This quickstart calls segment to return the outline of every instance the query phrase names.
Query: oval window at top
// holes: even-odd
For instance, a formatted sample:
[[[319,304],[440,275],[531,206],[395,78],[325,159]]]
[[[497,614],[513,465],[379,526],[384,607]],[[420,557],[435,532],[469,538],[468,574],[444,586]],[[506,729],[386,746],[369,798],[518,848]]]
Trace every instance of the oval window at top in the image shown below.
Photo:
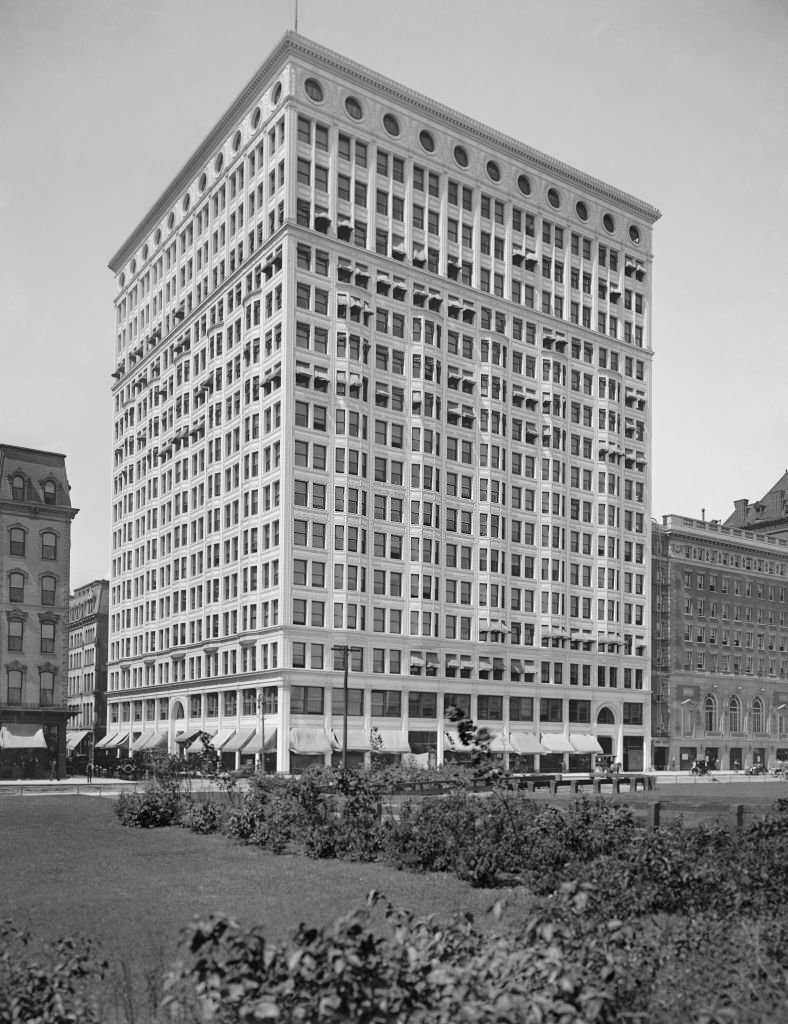
[[[223,154],[219,153],[216,158],[214,164],[214,168],[217,173],[221,172],[223,165]]]
[[[547,197],[548,201],[553,208],[559,208],[561,204],[561,198],[557,189],[551,187],[547,193]]]
[[[603,217],[603,224],[605,229],[610,233],[615,232],[615,221],[613,217],[610,213],[605,213]]]
[[[586,205],[583,201],[578,201],[576,204],[576,213],[579,219],[584,222],[588,220],[588,209]]]
[[[529,178],[524,174],[520,174],[517,179],[517,186],[522,195],[529,196],[532,190]]]
[[[240,130],[237,130],[233,138],[232,148],[234,153],[237,152],[241,145],[242,137]]]
[[[261,122],[262,115],[260,107],[258,106],[253,113],[252,118],[252,129],[257,130]]]
[[[318,103],[323,101],[324,95],[322,85],[314,78],[307,78],[304,84],[304,87],[308,97],[314,102]]]
[[[635,225],[631,225],[629,228],[629,236],[631,240],[634,244],[640,244],[641,236],[639,228]]]
[[[272,102],[275,106],[278,104],[281,98],[282,94],[282,86],[279,81],[274,87],[272,93]]]
[[[495,161],[489,160],[486,166],[487,173],[491,180],[495,182],[499,182],[501,178],[501,174],[499,166]]]
[[[363,115],[363,110],[361,104],[357,98],[353,96],[348,96],[345,100],[345,109],[349,116],[355,120],[360,120]]]
[[[467,168],[469,164],[469,159],[468,154],[464,147],[457,145],[453,150],[455,161],[460,167]]]
[[[422,129],[419,134],[419,139],[420,143],[426,152],[433,153],[435,149],[435,143],[433,135],[425,129]]]
[[[399,136],[400,132],[400,127],[397,119],[392,113],[386,113],[383,118],[383,125],[387,133],[393,137]]]

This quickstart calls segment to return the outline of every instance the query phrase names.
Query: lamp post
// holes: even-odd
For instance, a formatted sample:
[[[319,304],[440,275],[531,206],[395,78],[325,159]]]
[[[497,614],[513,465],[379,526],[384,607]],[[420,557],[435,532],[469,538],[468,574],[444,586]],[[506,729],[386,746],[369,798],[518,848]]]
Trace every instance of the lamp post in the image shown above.
[[[342,645],[335,645],[333,650],[343,650],[343,729],[342,752],[342,764],[343,770],[347,770],[348,736],[348,688],[349,656],[350,648],[348,644]]]
[[[348,733],[348,681],[349,659],[349,648],[346,644],[344,647],[344,666],[343,689],[343,737],[342,760],[343,771],[347,771]]]

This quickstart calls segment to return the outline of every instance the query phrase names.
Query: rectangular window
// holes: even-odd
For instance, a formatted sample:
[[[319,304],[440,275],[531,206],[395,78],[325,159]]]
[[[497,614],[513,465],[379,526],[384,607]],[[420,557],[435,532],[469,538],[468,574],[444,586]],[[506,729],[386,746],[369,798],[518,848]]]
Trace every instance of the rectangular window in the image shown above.
[[[323,715],[324,691],[322,687],[312,686],[292,686],[291,691],[291,714],[310,714]]]

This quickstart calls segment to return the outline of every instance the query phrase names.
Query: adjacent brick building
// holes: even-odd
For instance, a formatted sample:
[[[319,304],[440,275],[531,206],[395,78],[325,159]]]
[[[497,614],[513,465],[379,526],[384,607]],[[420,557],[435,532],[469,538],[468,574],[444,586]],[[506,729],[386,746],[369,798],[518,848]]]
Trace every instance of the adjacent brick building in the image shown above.
[[[95,580],[75,590],[70,599],[69,616],[68,658],[69,662],[67,695],[70,719],[67,734],[67,750],[72,757],[82,760],[92,759],[94,745],[105,737],[109,585],[108,580]]]
[[[782,539],[679,516],[668,516],[652,530],[653,638],[653,700],[652,723],[655,767],[688,770],[695,759],[707,759],[721,769],[774,768],[776,761],[788,761],[788,543]]]
[[[7,777],[42,775],[54,760],[61,775],[65,769],[67,709],[66,696],[71,523],[78,510],[72,507],[64,455],[0,443],[0,772]]]

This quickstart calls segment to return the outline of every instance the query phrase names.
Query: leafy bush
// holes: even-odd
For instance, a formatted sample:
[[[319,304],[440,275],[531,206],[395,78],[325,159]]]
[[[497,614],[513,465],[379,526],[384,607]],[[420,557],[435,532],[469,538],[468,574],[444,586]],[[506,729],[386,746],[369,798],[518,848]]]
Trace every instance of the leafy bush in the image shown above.
[[[30,935],[7,922],[0,926],[0,1020],[5,1024],[48,1024],[99,1024],[103,1019],[97,996],[97,986],[107,967],[107,962],[98,958],[88,940],[60,939],[37,955],[32,952]]]
[[[416,1024],[453,1021],[589,1024],[612,1020],[616,985],[626,972],[609,969],[606,980],[600,980],[599,960],[611,959],[610,948],[624,948],[624,938],[615,947],[615,937],[608,931],[606,952],[574,960],[567,954],[577,945],[571,922],[557,925],[549,918],[536,917],[520,932],[491,935],[478,929],[468,914],[446,923],[416,918],[373,894],[369,907],[339,920],[330,930],[301,926],[290,943],[268,944],[260,928],[247,931],[221,917],[195,925],[187,937],[185,957],[167,978],[165,1004],[173,1016],[196,1021],[231,1023],[273,1018],[280,1022],[321,1021],[331,1024],[349,1021],[370,1024],[406,1021]],[[375,905],[383,907],[384,928],[372,918]]]
[[[182,794],[178,785],[168,780],[156,780],[140,793],[122,793],[115,808],[119,821],[127,827],[149,828],[167,826],[177,823],[182,807]]]
[[[188,802],[182,809],[180,816],[180,823],[194,832],[201,834],[208,834],[216,832],[219,828],[223,818],[224,809],[212,800],[197,800]]]

